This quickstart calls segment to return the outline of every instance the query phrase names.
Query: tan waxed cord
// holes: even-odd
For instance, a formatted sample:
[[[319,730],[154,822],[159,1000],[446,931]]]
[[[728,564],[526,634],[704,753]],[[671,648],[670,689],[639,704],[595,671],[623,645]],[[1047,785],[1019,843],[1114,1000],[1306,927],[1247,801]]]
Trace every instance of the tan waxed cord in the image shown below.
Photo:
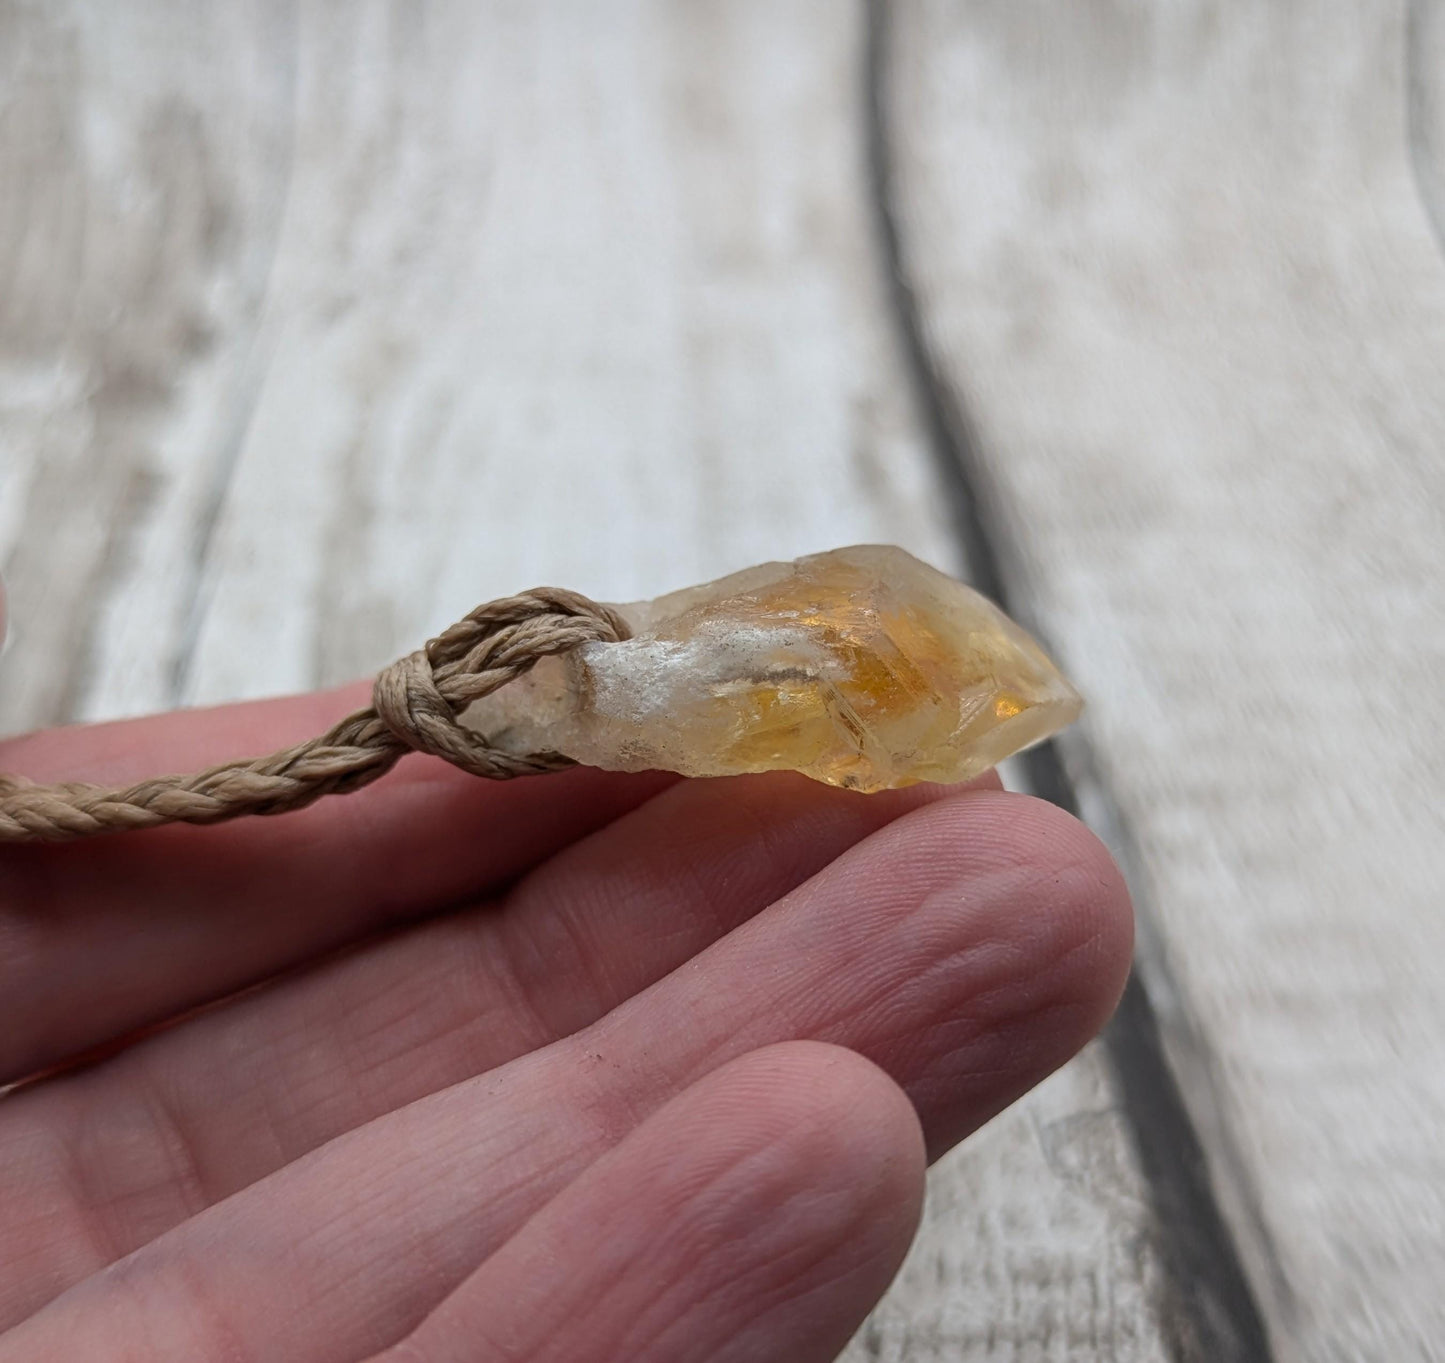
[[[393,663],[375,678],[371,706],[348,716],[317,738],[259,758],[224,763],[195,774],[155,777],[118,790],[77,782],[42,785],[0,774],[0,843],[66,840],[175,822],[208,824],[250,814],[276,814],[304,807],[323,796],[353,791],[384,775],[408,750],[432,754],[476,775],[494,779],[552,772],[575,764],[553,751],[519,756],[490,748],[484,737],[459,725],[456,718],[467,706],[521,676],[541,658],[567,652],[589,642],[616,642],[630,637],[629,627],[613,609],[563,589],[539,588],[482,605],[419,650]]]

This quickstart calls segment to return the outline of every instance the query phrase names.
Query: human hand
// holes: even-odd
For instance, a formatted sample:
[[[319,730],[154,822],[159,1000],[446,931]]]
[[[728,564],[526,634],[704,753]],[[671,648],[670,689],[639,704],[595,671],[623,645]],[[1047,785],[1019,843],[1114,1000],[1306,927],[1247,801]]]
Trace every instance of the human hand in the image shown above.
[[[287,1359],[299,1363],[810,1359],[833,1358],[888,1284],[917,1225],[924,1159],[941,1154],[1069,1057],[1101,1026],[1122,988],[1132,941],[1127,893],[1101,844],[1064,813],[983,782],[859,796],[786,775],[693,782],[583,770],[510,783],[485,783],[425,759],[409,759],[378,785],[282,818],[0,850],[0,1082],[62,1066],[0,1100],[0,1363]],[[357,698],[336,693],[28,737],[0,746],[0,770],[114,783],[276,747],[312,734]]]

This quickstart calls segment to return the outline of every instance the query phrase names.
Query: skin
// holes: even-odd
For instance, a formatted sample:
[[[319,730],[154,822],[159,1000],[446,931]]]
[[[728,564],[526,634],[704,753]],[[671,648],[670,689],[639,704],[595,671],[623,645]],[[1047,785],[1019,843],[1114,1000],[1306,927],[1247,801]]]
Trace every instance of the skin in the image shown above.
[[[538,779],[487,784],[416,757],[367,790],[283,818],[125,835],[58,847],[0,847],[0,1081],[18,1084],[0,1103],[0,1362],[301,1359],[302,1363],[832,1359],[894,1276],[918,1222],[924,1167],[1075,1053],[1113,1010],[1130,962],[1128,895],[1105,850],[1081,825],[1047,804],[1001,791],[997,781],[860,796],[784,774],[699,782],[578,770]],[[0,746],[0,770],[113,783],[275,747],[315,733],[364,695],[353,690],[27,737]]]

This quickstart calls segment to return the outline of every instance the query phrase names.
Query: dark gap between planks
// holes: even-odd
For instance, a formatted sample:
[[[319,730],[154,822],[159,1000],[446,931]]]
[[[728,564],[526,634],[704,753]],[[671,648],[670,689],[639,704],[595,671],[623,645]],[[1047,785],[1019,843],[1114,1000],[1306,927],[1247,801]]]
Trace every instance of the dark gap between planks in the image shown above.
[[[1157,1012],[1137,970],[1132,972],[1116,1015],[1102,1036],[1122,1106],[1149,1190],[1158,1242],[1168,1273],[1167,1300],[1160,1303],[1164,1332],[1179,1363],[1270,1363],[1272,1356],[1263,1319],[1234,1239],[1213,1193],[1206,1155],[1164,1051]],[[866,36],[862,74],[868,183],[877,244],[894,322],[970,580],[977,588],[1018,614],[1003,563],[1008,552],[997,516],[990,514],[987,483],[976,439],[955,391],[943,379],[925,341],[916,295],[906,271],[895,204],[885,83],[890,51],[889,0],[865,0]],[[1032,792],[1077,815],[1080,795],[1052,740],[1022,755],[1021,759]]]

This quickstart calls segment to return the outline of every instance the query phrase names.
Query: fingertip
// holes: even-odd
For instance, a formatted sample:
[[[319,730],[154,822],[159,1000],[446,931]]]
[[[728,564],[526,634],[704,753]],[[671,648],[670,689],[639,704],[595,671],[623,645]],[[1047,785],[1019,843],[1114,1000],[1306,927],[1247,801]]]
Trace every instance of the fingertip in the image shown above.
[[[911,1238],[921,1204],[926,1155],[922,1127],[914,1107],[898,1084],[875,1062],[843,1046],[812,1040],[779,1042],[748,1053],[719,1068],[692,1090],[693,1116],[700,1129],[714,1128],[719,1119],[737,1123],[739,1111],[749,1115],[736,1131],[754,1149],[771,1148],[799,1180],[824,1181],[868,1202],[860,1211],[871,1219],[880,1215],[897,1222],[905,1243]]]
[[[917,1226],[924,1176],[923,1140],[917,1117],[902,1092],[877,1066],[848,1050],[817,1042],[784,1042],[745,1054],[709,1073],[658,1109],[528,1222],[387,1359],[441,1363],[524,1357],[535,1363],[589,1363],[643,1357],[714,1363],[767,1357],[814,1363],[834,1358],[894,1276]]]
[[[987,918],[989,930],[1008,937],[1017,950],[1020,964],[1035,972],[1044,972],[1061,997],[1082,1007],[1094,1031],[1104,1024],[1120,997],[1133,955],[1134,921],[1131,897],[1122,873],[1105,843],[1080,820],[1056,805],[1030,795],[977,788],[930,807],[901,826],[914,841],[910,855],[934,862],[961,912]]]
[[[1087,825],[1066,810],[1036,797],[1001,792],[989,799],[989,818],[1011,842],[1025,879],[1020,888],[1021,925],[1039,961],[1055,968],[1052,978],[1062,1001],[1072,1001],[1084,1010],[1084,1021],[1092,1033],[1102,1027],[1118,1003],[1130,968],[1134,942],[1134,916],[1130,893],[1122,872],[1109,849]]]
[[[692,1084],[645,1124],[640,1137],[665,1132],[666,1150],[686,1152],[673,1177],[656,1183],[653,1198],[676,1198],[676,1208],[659,1201],[653,1211],[715,1224],[720,1214],[734,1218],[740,1237],[753,1227],[761,1242],[771,1237],[828,1245],[850,1241],[862,1256],[885,1261],[890,1278],[907,1249],[920,1215],[927,1160],[923,1131],[916,1111],[899,1085],[876,1063],[845,1047],[814,1040],[791,1040],[764,1046],[736,1057]],[[787,1205],[787,1223],[768,1227],[765,1223]],[[704,1200],[713,1206],[709,1216],[698,1217],[695,1206]]]
[[[872,1006],[862,1025],[881,1030],[881,1041],[864,1047],[895,1073],[924,1117],[931,1157],[936,1157],[1068,1060],[1103,1027],[1122,994],[1132,955],[1133,919],[1127,886],[1107,849],[1078,819],[1046,801],[1001,790],[969,790],[912,813],[863,846],[848,879],[856,900],[882,916],[893,949],[917,958],[912,974]],[[896,1035],[889,1019],[909,1017],[906,1038]]]

